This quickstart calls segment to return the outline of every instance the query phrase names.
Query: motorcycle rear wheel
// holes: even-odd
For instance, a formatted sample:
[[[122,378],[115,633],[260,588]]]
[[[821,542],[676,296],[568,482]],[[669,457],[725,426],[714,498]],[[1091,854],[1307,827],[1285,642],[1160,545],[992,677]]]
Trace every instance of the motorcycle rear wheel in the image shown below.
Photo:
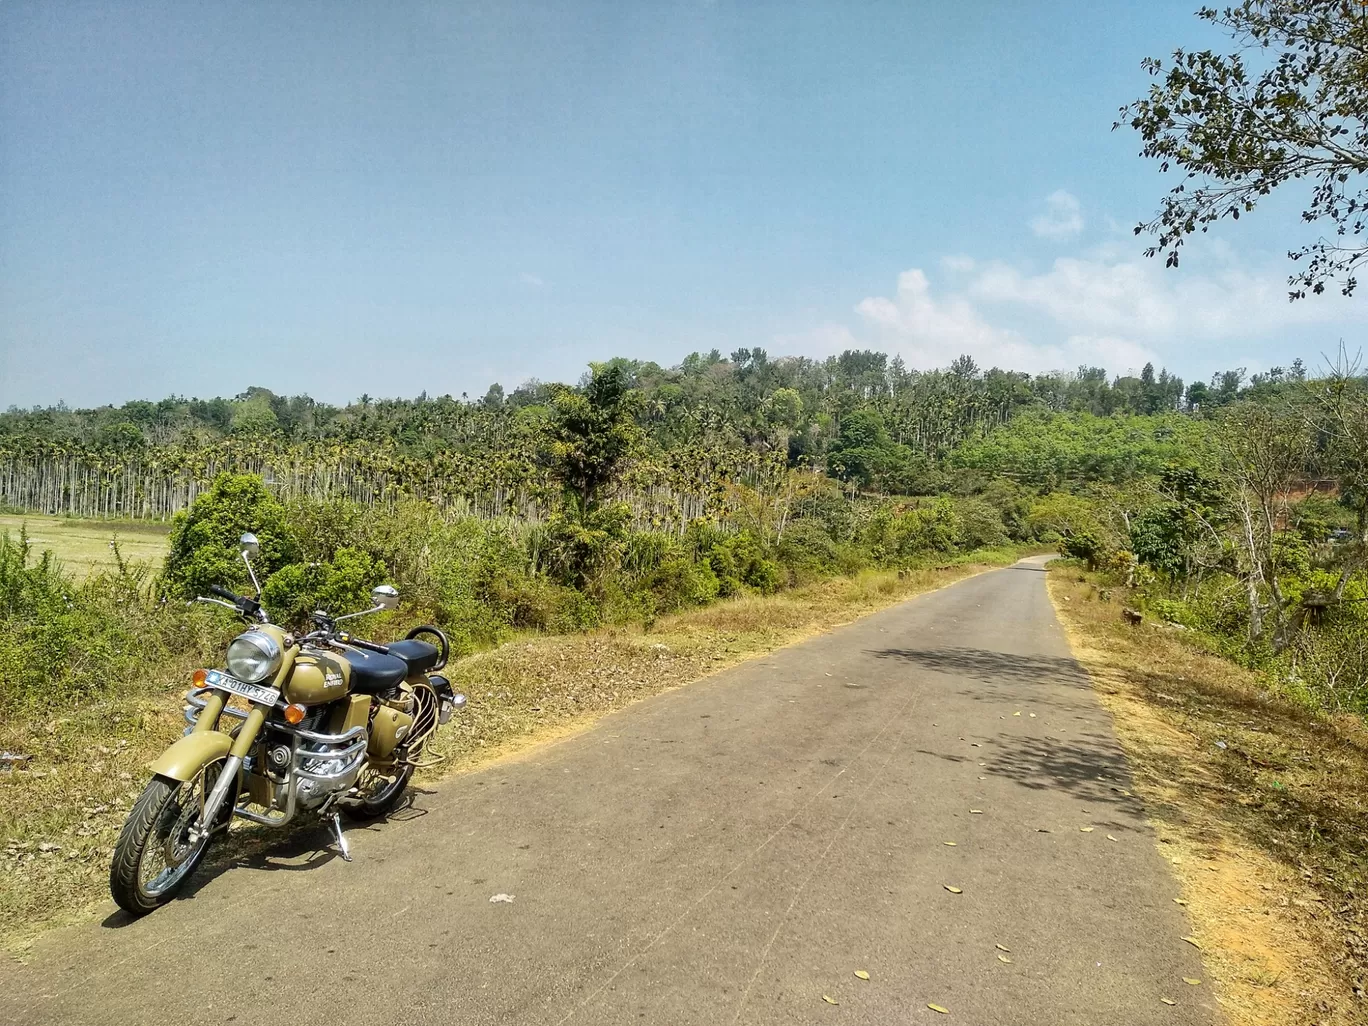
[[[412,764],[405,764],[392,776],[387,776],[368,766],[362,772],[357,784],[357,794],[341,805],[342,811],[351,818],[359,820],[375,819],[388,814],[398,805],[414,772]]]
[[[134,916],[146,915],[172,899],[203,858],[210,844],[220,831],[215,830],[192,842],[189,833],[222,766],[220,761],[206,767],[186,782],[158,775],[149,782],[127,818],[115,846],[110,875],[110,894],[123,910]],[[225,802],[225,811],[231,817],[231,802]]]

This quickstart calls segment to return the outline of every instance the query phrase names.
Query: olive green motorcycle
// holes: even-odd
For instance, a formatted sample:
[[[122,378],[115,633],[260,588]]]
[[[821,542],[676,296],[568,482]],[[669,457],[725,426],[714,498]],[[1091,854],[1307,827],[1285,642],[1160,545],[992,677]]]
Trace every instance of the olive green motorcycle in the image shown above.
[[[308,633],[294,634],[270,622],[251,560],[258,552],[257,538],[246,533],[239,547],[257,596],[251,599],[217,586],[199,600],[234,610],[253,624],[228,645],[224,669],[196,670],[186,701],[187,730],[151,766],[153,776],[127,818],[115,847],[110,876],[111,894],[120,907],[135,916],[145,915],[173,898],[235,816],[269,826],[284,826],[304,811],[330,822],[341,858],[351,861],[338,813],[365,819],[383,816],[398,804],[416,767],[426,764],[423,749],[438,727],[466,702],[438,672],[445,666],[450,649],[445,634],[431,625],[415,628],[406,639],[385,646],[357,639],[338,626],[346,620],[398,607],[398,592],[386,584],[372,590],[372,608],[339,616],[314,612]]]

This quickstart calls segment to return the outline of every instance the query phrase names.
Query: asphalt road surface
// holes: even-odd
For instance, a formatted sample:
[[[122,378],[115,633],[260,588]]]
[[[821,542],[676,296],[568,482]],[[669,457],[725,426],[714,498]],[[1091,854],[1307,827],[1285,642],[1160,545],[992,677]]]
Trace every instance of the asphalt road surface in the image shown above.
[[[575,737],[440,784],[392,822],[349,830],[355,862],[330,857],[327,832],[308,830],[271,851],[203,869],[193,894],[136,923],[113,911],[105,921],[47,935],[27,966],[0,965],[0,1023],[487,1024],[990,1024],[1188,1024],[1220,1021],[1171,878],[1129,785],[1124,757],[1053,615],[1038,560],[958,583],[614,714]]]

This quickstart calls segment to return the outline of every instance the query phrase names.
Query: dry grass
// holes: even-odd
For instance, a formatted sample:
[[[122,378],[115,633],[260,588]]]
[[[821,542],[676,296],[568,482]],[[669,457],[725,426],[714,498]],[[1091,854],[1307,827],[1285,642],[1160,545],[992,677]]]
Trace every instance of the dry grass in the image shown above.
[[[123,558],[129,562],[144,562],[159,566],[169,549],[169,524],[129,521],[107,521],[53,517],[29,514],[11,515],[0,515],[0,534],[7,531],[15,537],[25,528],[35,553],[51,549],[69,573],[81,581],[97,570],[114,567],[115,563],[110,543],[117,539]]]
[[[1122,621],[1119,603],[1103,601],[1099,589],[1062,566],[1050,574],[1050,591],[1079,659],[1091,673],[1100,697],[1111,712],[1160,840],[1160,851],[1173,865],[1220,999],[1233,1026],[1287,1026],[1292,1023],[1337,1026],[1368,1021],[1368,835],[1368,729],[1356,719],[1330,721],[1271,695],[1256,675],[1202,649],[1185,632],[1147,621],[1133,628]]]
[[[427,773],[430,780],[581,730],[599,717],[635,700],[677,687],[742,660],[829,629],[900,600],[971,575],[987,566],[967,564],[908,573],[879,572],[824,582],[771,597],[744,597],[659,620],[651,632],[616,627],[585,635],[529,637],[461,661],[449,668],[454,684],[470,696],[468,709],[438,734],[431,748],[448,760]],[[42,722],[0,724],[0,748],[33,754],[32,768],[0,775],[0,946],[19,954],[39,931],[86,918],[105,902],[109,858],[123,818],[145,781],[145,767],[183,728],[179,699],[191,669],[183,666],[177,678],[154,683],[137,699],[89,706],[74,714]],[[279,841],[279,833],[247,827],[229,847],[236,852]]]

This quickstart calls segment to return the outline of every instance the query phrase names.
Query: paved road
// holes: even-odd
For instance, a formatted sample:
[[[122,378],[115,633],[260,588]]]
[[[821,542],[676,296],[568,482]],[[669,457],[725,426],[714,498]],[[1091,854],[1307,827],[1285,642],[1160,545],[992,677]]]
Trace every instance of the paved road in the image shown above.
[[[1220,1021],[1209,986],[1186,986],[1181,978],[1204,976],[1170,877],[1128,784],[1124,760],[1052,613],[1039,564],[1028,562],[954,585],[605,718],[594,729],[526,757],[444,782],[401,821],[350,831],[356,862],[306,856],[327,834],[307,832],[302,846],[213,875],[191,896],[131,925],[113,914],[105,923],[49,935],[28,967],[0,966],[0,1023],[568,1024],[697,1023],[1195,1024]]]

